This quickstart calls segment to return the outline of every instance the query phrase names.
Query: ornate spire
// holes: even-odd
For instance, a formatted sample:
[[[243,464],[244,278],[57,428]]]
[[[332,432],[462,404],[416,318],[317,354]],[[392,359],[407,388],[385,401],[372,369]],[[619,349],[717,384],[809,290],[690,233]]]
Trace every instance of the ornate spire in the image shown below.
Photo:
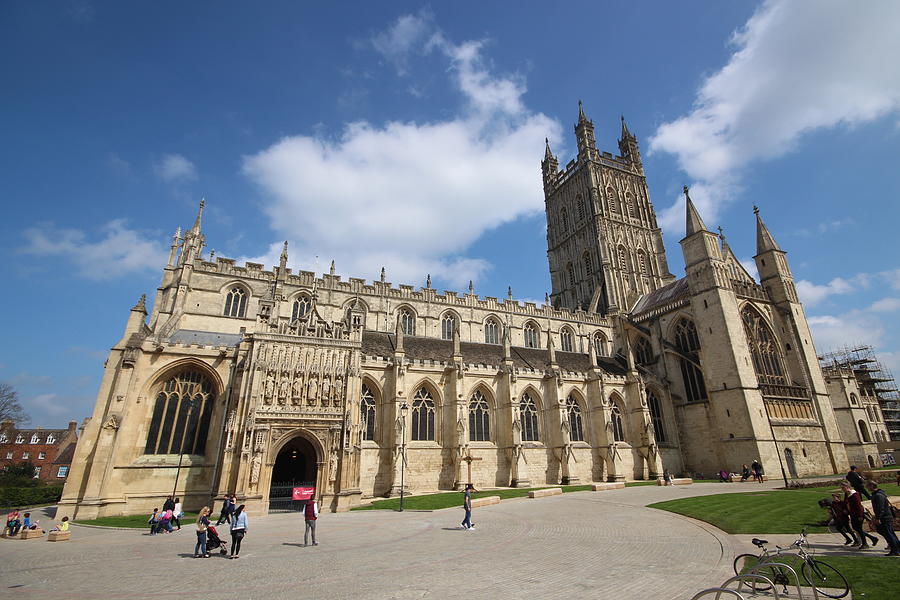
[[[708,231],[704,223],[692,201],[689,195],[689,189],[687,185],[683,186],[683,191],[686,201],[686,227],[685,238],[700,231]]]
[[[395,335],[395,352],[403,352],[404,350],[403,344],[404,340],[404,334],[401,319],[397,318],[396,322]]]
[[[201,229],[201,225],[202,215],[204,209],[205,203],[205,198],[201,198],[199,205],[199,210],[194,224],[192,228],[192,233],[196,234],[200,233]]]
[[[380,282],[383,283],[385,282],[385,277],[386,275],[385,268],[384,265],[381,269],[380,276]]]
[[[503,326],[503,360],[511,360],[511,347],[510,332],[510,328],[508,324]]]
[[[557,363],[556,357],[555,344],[554,346],[552,331],[548,329],[547,334],[547,348],[549,356],[549,364],[554,365]]]
[[[757,229],[757,255],[771,250],[782,251],[782,250],[779,246],[759,215],[759,208],[754,205],[754,214],[756,215]]]
[[[583,107],[583,103],[581,99],[578,100],[579,114],[579,123],[589,122],[584,112]]]
[[[551,149],[549,145],[549,140],[546,136],[545,139],[545,155],[544,159],[545,161],[552,160],[554,157],[552,153]]]
[[[146,313],[147,312],[146,305],[146,294],[142,294],[139,299],[137,303],[131,310],[134,311],[138,311]]]
[[[629,130],[625,120],[624,115],[620,115],[621,123],[621,139],[624,140],[633,139],[634,137]]]
[[[460,340],[460,336],[458,323],[454,323],[452,335],[453,349],[453,357],[461,357]]]
[[[335,262],[333,258],[330,265],[329,275],[334,276],[335,274]]]
[[[545,292],[545,300],[544,302],[546,306],[548,306],[550,305],[550,301],[549,294],[548,292]]]
[[[511,300],[513,299],[513,295],[511,286],[509,286],[508,289],[508,299]]]
[[[428,274],[426,280],[426,289],[430,289],[432,283],[430,274]]]
[[[470,280],[469,283],[468,289],[469,291],[470,296],[471,295],[475,293],[475,289],[474,287],[473,280]]]
[[[288,242],[287,240],[283,242],[283,246],[280,257],[280,266],[283,270],[285,268],[288,260]]]

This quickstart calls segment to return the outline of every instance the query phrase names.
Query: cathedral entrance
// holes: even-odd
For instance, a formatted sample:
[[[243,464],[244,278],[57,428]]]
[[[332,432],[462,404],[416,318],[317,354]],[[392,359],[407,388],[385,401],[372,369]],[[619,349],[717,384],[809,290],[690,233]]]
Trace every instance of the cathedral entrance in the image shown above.
[[[306,501],[294,501],[292,497],[293,487],[316,487],[318,466],[316,451],[312,444],[302,436],[298,436],[289,441],[279,452],[272,469],[271,484],[269,494],[269,512],[277,512],[298,511],[303,509]]]

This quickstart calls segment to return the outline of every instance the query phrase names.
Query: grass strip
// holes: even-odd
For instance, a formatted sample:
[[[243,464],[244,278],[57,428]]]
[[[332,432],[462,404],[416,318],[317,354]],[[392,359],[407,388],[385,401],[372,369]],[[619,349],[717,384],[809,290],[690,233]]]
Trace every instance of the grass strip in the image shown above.
[[[895,600],[897,596],[896,590],[900,587],[900,559],[893,557],[866,555],[868,556],[829,556],[815,559],[834,567],[845,577],[850,586],[853,597],[868,600]],[[802,562],[797,555],[782,555],[772,558],[772,562],[782,562],[794,568],[800,580],[801,587],[810,587],[802,575]],[[795,592],[796,580],[792,574],[788,572],[788,592]],[[768,576],[768,573],[760,571],[761,575]],[[777,592],[783,591],[779,584]]]

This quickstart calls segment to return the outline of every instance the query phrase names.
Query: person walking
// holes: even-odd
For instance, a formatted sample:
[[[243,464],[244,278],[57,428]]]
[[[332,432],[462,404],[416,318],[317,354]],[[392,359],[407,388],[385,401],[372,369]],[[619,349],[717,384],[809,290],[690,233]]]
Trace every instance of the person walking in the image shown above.
[[[182,505],[180,498],[175,497],[174,501],[174,505],[173,512],[172,521],[178,529],[176,530],[181,530],[180,518],[184,516]]]
[[[200,512],[196,523],[197,543],[196,542],[194,557],[197,558],[209,558],[209,554],[207,550],[207,533],[210,522],[208,517],[210,510],[208,507],[204,506]]]
[[[762,470],[762,465],[758,460],[754,460],[751,465],[751,469],[753,473],[754,480],[759,483],[763,483]]]
[[[846,480],[849,482],[853,489],[861,495],[866,497],[866,499],[871,499],[871,496],[865,488],[863,477],[858,473],[856,465],[852,465],[846,476]]]
[[[225,494],[223,498],[223,503],[219,518],[218,519],[216,525],[221,525],[224,521],[230,524],[231,520],[231,515],[234,509],[234,505],[232,504],[232,500],[231,495]]]
[[[170,494],[164,502],[162,509],[164,511],[170,510],[174,510],[175,506],[175,502]]]
[[[230,553],[230,559],[238,559],[242,540],[246,534],[248,522],[246,512],[244,513],[245,505],[241,504],[234,512],[232,516],[230,527],[232,542]]]
[[[472,509],[471,494],[476,491],[472,483],[467,483],[464,492],[464,502],[463,506],[465,513],[465,515],[461,525],[465,530],[470,530],[475,528],[474,524],[471,520]]]
[[[860,495],[851,486],[849,482],[845,481],[840,484],[844,492],[844,499],[846,503],[850,517],[851,526],[860,541],[858,549],[867,549],[870,547],[866,540],[871,540],[872,547],[877,544],[878,538],[864,532],[863,528],[864,514],[864,509]]]
[[[304,510],[305,523],[304,544],[306,547],[309,543],[309,538],[311,533],[312,545],[317,546],[318,544],[316,538],[316,524],[318,512],[317,502],[312,498],[306,502]]]
[[[834,493],[831,500],[830,511],[834,520],[836,530],[843,535],[845,540],[844,545],[857,545],[860,543],[851,527],[849,510],[847,504],[838,493]]]
[[[865,485],[871,493],[874,518],[873,524],[880,535],[884,538],[889,550],[887,556],[900,556],[900,541],[893,529],[893,522],[894,518],[891,504],[885,491],[879,488],[876,482],[872,480],[868,480]]]

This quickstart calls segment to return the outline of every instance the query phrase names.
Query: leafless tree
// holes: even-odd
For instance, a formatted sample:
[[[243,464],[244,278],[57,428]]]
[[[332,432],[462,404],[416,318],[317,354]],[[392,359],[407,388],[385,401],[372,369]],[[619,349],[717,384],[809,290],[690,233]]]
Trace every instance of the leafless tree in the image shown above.
[[[12,386],[6,383],[0,382],[0,422],[9,420],[14,422],[17,426],[26,424],[31,420],[20,403],[17,392]]]

